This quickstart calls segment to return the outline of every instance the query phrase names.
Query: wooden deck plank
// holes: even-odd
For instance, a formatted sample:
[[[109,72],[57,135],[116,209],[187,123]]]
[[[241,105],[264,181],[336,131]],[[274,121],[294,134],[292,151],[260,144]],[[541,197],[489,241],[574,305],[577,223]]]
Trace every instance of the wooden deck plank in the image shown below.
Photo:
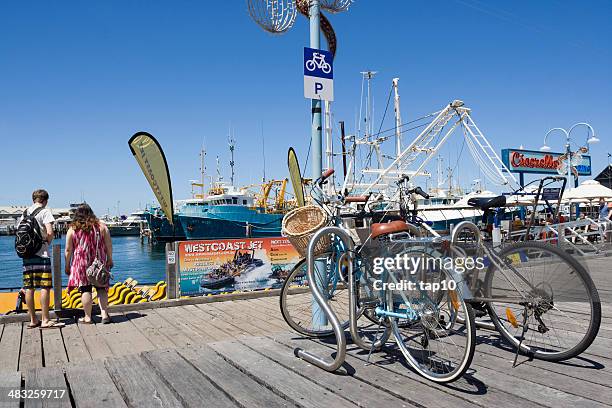
[[[24,390],[56,390],[61,398],[43,398],[35,399],[26,398],[24,406],[27,408],[50,407],[58,408],[71,407],[69,392],[63,372],[59,367],[48,367],[44,368],[30,369],[24,373]]]
[[[66,349],[68,361],[72,363],[76,363],[93,360],[92,358],[79,329],[77,324],[74,321],[68,322],[65,327],[60,330],[63,337],[64,344]]]
[[[292,332],[292,330],[281,317],[280,318],[271,318],[258,311],[249,303],[245,306],[241,305],[239,306],[243,308],[245,317],[249,319],[250,324],[259,327],[262,334],[267,336],[271,334]]]
[[[20,398],[9,398],[7,393],[11,390],[21,390],[21,373],[17,371],[5,370],[0,370],[0,390],[4,395],[0,395],[0,408],[19,408],[20,404]]]
[[[17,371],[19,366],[20,350],[22,335],[22,323],[13,323],[9,324],[5,324],[0,342],[0,366],[2,370]]]
[[[167,408],[172,407],[179,408],[183,406],[174,393],[164,382],[144,359],[138,355],[132,355],[119,358],[108,358],[103,362],[110,376],[120,392],[129,407],[133,408],[140,407],[144,408],[159,407]]]
[[[555,373],[562,374],[571,378],[582,379],[597,384],[612,387],[612,373],[606,370],[601,364],[601,358],[594,361],[581,356],[564,362],[554,363],[534,359],[530,360],[525,356],[519,356],[519,361],[521,366],[534,367]],[[512,347],[502,342],[499,334],[488,332],[479,332],[478,337],[478,343],[476,347],[476,352],[484,354],[497,356],[505,360],[505,365],[511,365],[514,360],[515,352]]]
[[[203,335],[196,332],[192,329],[183,325],[175,320],[173,315],[161,310],[155,310],[155,314],[159,317],[160,330],[162,330],[166,335],[176,346],[181,347],[198,344],[202,342]],[[185,319],[189,318],[185,315]]]
[[[583,396],[591,400],[606,404],[612,402],[612,388],[590,382],[583,379],[574,378],[548,370],[532,366],[519,365],[519,366],[512,368],[512,363],[505,358],[479,351],[476,354],[471,366],[480,371],[482,367],[488,369],[544,386],[561,391],[570,393],[575,396]]]
[[[231,330],[226,329],[229,325],[221,320],[207,313],[195,305],[187,305],[182,308],[187,311],[196,319],[201,329],[210,337],[217,341],[226,340],[235,337]]]
[[[42,338],[42,347],[44,354],[44,367],[59,366],[63,366],[68,362],[68,358],[64,344],[63,332],[64,328],[59,329],[41,330]]]
[[[182,306],[175,308],[168,308],[157,311],[172,324],[183,332],[191,340],[190,344],[204,344],[214,340],[198,323],[194,321],[189,312],[184,310]]]
[[[355,407],[354,403],[328,390],[258,354],[236,340],[230,340],[216,343],[211,343],[210,346],[227,361],[267,388],[271,389],[276,393],[295,402],[303,407],[323,408],[336,407]]]
[[[290,349],[285,346],[266,338],[251,337],[238,340],[258,353],[272,360],[295,373],[307,378],[334,393],[350,396],[362,406],[382,406],[386,407],[407,406],[419,406],[403,397],[399,398],[386,391],[383,391],[368,384],[351,375],[340,375],[336,373],[330,373],[296,358]]]
[[[223,330],[212,324],[212,319],[210,315],[194,305],[188,305],[180,307],[187,313],[189,313],[189,319],[193,319],[193,324],[197,326],[205,335],[209,337],[211,342],[226,340],[232,337],[230,334]]]
[[[282,398],[249,377],[230,364],[208,347],[203,347],[199,348],[185,348],[177,351],[210,381],[215,383],[218,387],[223,389],[226,393],[230,394],[235,401],[242,406],[247,407],[295,407],[295,404]]]
[[[551,407],[597,406],[602,406],[602,404],[584,397],[572,394],[561,390],[561,384],[556,388],[550,387],[517,377],[514,377],[505,372],[495,371],[487,367],[473,363],[470,369],[474,378],[479,378],[482,382],[489,389],[491,394],[498,396],[505,394],[510,395],[522,399],[521,405],[525,405],[529,400],[534,404],[540,404]],[[402,361],[403,355],[395,348],[386,350],[387,355],[394,359]],[[379,352],[372,355],[372,360],[383,362],[389,358],[379,356]],[[457,385],[470,379],[465,377],[452,384]],[[355,354],[355,356],[365,361],[365,356]],[[571,380],[562,385],[565,386],[571,385]],[[396,367],[389,367],[394,371],[398,368]]]
[[[24,325],[22,332],[22,340],[19,365],[19,369],[21,372],[31,369],[43,367],[43,355],[41,339],[41,330],[37,328],[33,329],[26,329],[26,322]],[[56,329],[47,329],[50,330],[58,330]]]
[[[365,365],[367,354],[351,345],[347,353],[346,362],[356,370],[353,375],[365,381],[376,381],[375,384],[403,396],[423,406],[461,406],[502,407],[511,406],[535,408],[541,406],[509,393],[491,389],[486,379],[470,369],[466,376],[448,385],[436,384],[421,377],[407,365],[401,364],[404,360],[396,355],[383,352],[373,353],[370,358],[371,365]],[[329,344],[285,335],[278,336],[276,340],[293,348],[300,347],[312,352],[323,355],[329,354],[335,347]]]
[[[168,385],[173,389],[176,395],[184,406],[198,408],[204,406],[212,408],[223,408],[237,405],[229,398],[227,394],[219,389],[174,350],[158,350],[153,352],[143,353],[143,357],[152,365],[159,376],[163,378]]]
[[[161,333],[163,335],[175,346],[181,347],[190,343],[190,339],[180,330],[178,330],[155,310],[152,309],[144,311],[141,313],[144,317],[143,321],[138,322],[143,325],[149,325],[155,328],[157,332]]]
[[[161,318],[160,316],[146,312],[129,312],[124,314],[126,317],[136,328],[143,335],[148,338],[151,343],[158,349],[171,348],[174,344],[165,334],[160,331],[158,322]]]
[[[127,406],[119,391],[113,382],[104,365],[103,361],[97,360],[83,364],[70,364],[65,369],[66,373],[66,377],[70,385],[74,401],[77,407],[93,407],[98,406],[123,408]]]
[[[106,337],[99,334],[94,324],[77,324],[77,328],[90,355],[93,360],[100,360],[113,355],[112,351],[108,345]]]
[[[246,329],[237,327],[231,324],[226,321],[226,316],[222,313],[208,307],[208,305],[196,305],[197,308],[201,310],[204,315],[208,315],[210,324],[216,327],[226,333],[230,338],[234,338],[239,336],[248,335],[250,334]]]
[[[269,326],[264,329],[253,324],[252,323],[252,317],[245,313],[245,307],[234,302],[228,302],[223,308],[219,303],[208,305],[210,309],[226,317],[227,322],[238,328],[246,331],[251,335],[261,335],[269,331],[273,328]]]
[[[138,353],[155,349],[155,346],[131,324],[123,314],[117,314],[112,317],[114,323],[110,324],[95,324],[97,332],[105,339],[107,344],[114,355],[118,356]]]

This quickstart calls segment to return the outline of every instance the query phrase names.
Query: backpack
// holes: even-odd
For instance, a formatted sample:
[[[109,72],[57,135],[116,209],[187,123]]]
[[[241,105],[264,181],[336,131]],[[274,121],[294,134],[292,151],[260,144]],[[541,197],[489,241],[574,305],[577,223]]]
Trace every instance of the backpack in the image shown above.
[[[38,251],[43,247],[43,238],[39,224],[35,217],[43,208],[39,207],[29,215],[27,213],[27,209],[23,212],[23,217],[17,228],[15,240],[15,248],[17,255],[21,258],[30,258],[35,256]]]

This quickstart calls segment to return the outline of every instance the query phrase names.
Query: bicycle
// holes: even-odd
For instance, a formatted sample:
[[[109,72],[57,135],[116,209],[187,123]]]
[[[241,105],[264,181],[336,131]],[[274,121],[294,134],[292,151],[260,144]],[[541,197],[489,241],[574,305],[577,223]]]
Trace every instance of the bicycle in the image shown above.
[[[546,361],[563,361],[579,355],[591,345],[598,333],[601,320],[601,306],[598,292],[585,267],[561,248],[550,244],[532,241],[515,242],[498,248],[485,245],[478,227],[468,220],[456,225],[451,237],[452,244],[468,251],[475,257],[480,257],[487,262],[484,280],[479,279],[480,271],[475,269],[471,275],[473,296],[471,301],[474,306],[479,304],[483,306],[493,325],[506,341],[516,349],[515,365],[520,352]],[[498,205],[504,199],[500,196],[489,200]],[[479,207],[487,207],[487,201],[482,201]]]
[[[418,285],[429,279],[424,270],[419,270],[421,281],[415,282],[415,273],[397,268],[388,268],[378,275],[374,275],[372,267],[377,260],[416,253],[420,244],[442,246],[444,241],[422,240],[416,241],[408,234],[410,227],[403,221],[372,224],[367,238],[355,248],[346,227],[341,224],[346,202],[367,202],[368,199],[327,195],[321,190],[322,183],[332,174],[328,171],[313,184],[313,189],[318,188],[321,200],[313,193],[313,198],[329,210],[336,226],[324,228],[313,237],[309,247],[314,248],[314,242],[326,233],[333,233],[334,239],[330,253],[324,255],[325,271],[316,270],[315,258],[311,253],[307,259],[308,273],[304,278],[303,266],[297,265],[281,289],[281,311],[288,324],[302,334],[313,336],[336,334],[338,351],[334,362],[330,364],[302,350],[297,352],[300,357],[331,372],[338,368],[344,357],[345,346],[344,331],[349,326],[353,341],[360,347],[371,352],[383,346],[391,332],[408,363],[421,375],[433,381],[442,383],[454,381],[463,375],[470,365],[474,353],[476,331],[473,311],[467,300],[470,296],[469,290],[453,270],[444,268],[434,271],[438,275],[431,280],[436,281],[443,276],[445,281],[454,282],[462,286],[436,292]],[[291,287],[295,275],[299,275],[303,288],[300,292],[304,307],[313,307],[315,300],[328,321],[323,331],[315,324],[307,327],[308,319],[314,317],[306,312],[306,318],[296,319],[296,310],[290,310]],[[364,314],[379,324],[373,341],[364,340],[356,322]],[[338,292],[348,287],[348,318],[344,313],[339,320],[336,311],[343,312],[344,307],[337,307]],[[316,300],[309,299],[304,287],[309,288]],[[358,215],[366,218],[373,215],[364,211]],[[378,334],[383,326],[385,330],[379,339]]]
[[[477,320],[477,327],[496,330],[502,335],[503,339],[517,350],[514,365],[520,352],[546,361],[563,361],[581,354],[592,344],[599,330],[601,319],[601,307],[597,290],[585,267],[560,247],[528,240],[530,228],[526,228],[521,241],[496,248],[486,246],[480,230],[473,222],[465,221],[457,224],[450,237],[455,251],[465,258],[469,252],[474,259],[480,257],[488,263],[483,279],[479,279],[481,271],[475,270],[468,274],[474,296],[470,301],[477,317],[490,317],[491,323]],[[483,220],[489,220],[488,214],[493,214],[493,222],[496,227],[503,216],[506,197],[502,195],[497,197],[469,199],[469,204],[483,211]],[[565,178],[546,177],[539,180],[539,186],[535,195],[535,202],[539,202],[543,189],[552,182],[564,181],[561,192],[565,189]],[[413,217],[404,217],[421,231],[433,232],[412,210]],[[400,179],[400,198],[410,192],[406,185],[407,180]],[[549,211],[558,216],[549,203],[545,200]],[[566,311],[561,309],[573,305],[577,309]],[[406,214],[407,210],[400,205],[400,211]],[[533,225],[535,210],[529,224]],[[562,327],[556,327],[558,319]],[[568,287],[570,292],[564,291]]]

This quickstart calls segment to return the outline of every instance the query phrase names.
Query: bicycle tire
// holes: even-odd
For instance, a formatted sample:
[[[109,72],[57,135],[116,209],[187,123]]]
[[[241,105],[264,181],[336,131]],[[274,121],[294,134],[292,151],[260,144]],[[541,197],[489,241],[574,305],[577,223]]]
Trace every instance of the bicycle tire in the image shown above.
[[[601,321],[601,306],[598,292],[593,281],[584,267],[575,259],[558,247],[538,242],[529,241],[513,243],[509,245],[496,254],[503,260],[513,252],[520,255],[521,250],[526,251],[530,250],[547,251],[557,256],[575,272],[583,284],[589,299],[585,300],[590,304],[592,312],[588,327],[582,338],[571,348],[561,351],[555,352],[539,350],[524,343],[520,344],[520,339],[515,337],[508,329],[498,314],[494,302],[486,301],[488,313],[497,330],[501,334],[505,341],[516,349],[520,345],[520,352],[545,361],[563,361],[577,356],[583,352],[592,344],[598,333]],[[493,298],[492,289],[496,266],[493,262],[487,270],[485,277],[485,293],[488,298]]]
[[[475,352],[476,342],[476,322],[472,306],[456,294],[451,306],[450,292],[446,292],[449,296],[449,307],[456,307],[457,316],[449,319],[450,326],[436,329],[428,329],[424,327],[431,323],[431,316],[428,317],[430,323],[423,323],[422,315],[417,323],[407,324],[394,317],[390,318],[391,327],[398,347],[411,367],[421,376],[437,383],[449,383],[461,378],[470,367]],[[461,333],[466,336],[463,352],[453,370],[448,372],[438,373],[434,372],[424,364],[418,361],[424,357],[417,354],[423,354],[417,347],[405,344],[404,336],[407,342],[411,340],[413,344],[420,343],[424,350],[429,347],[431,340],[440,340],[444,337],[437,334],[433,338],[427,333],[436,331],[449,333],[453,331],[457,334]],[[417,335],[403,336],[401,330],[408,330],[415,327],[418,332],[417,324],[421,326],[422,334],[419,342],[415,342]],[[387,309],[391,308],[395,311],[393,291],[387,290]],[[444,353],[433,353],[434,366],[439,361]],[[463,325],[460,330],[452,330],[455,325]],[[437,316],[436,324],[445,321]],[[458,346],[454,340],[446,344]],[[464,317],[458,318],[460,308]],[[457,302],[460,306],[454,306]],[[439,304],[441,299],[436,300]]]
[[[308,284],[299,289],[292,288],[295,282],[299,281],[305,277],[307,273],[307,269],[306,258],[299,260],[283,283],[279,300],[280,310],[284,320],[291,328],[300,334],[309,337],[323,337],[330,336],[334,334],[333,328],[328,324],[325,329],[317,329],[308,324],[307,299],[311,299],[310,290]],[[348,302],[344,310],[332,306],[332,308],[337,315],[345,330],[349,324],[348,317]],[[303,295],[302,309],[305,316],[299,318],[295,303],[289,298],[294,295]],[[345,292],[348,300],[348,287],[344,284],[341,290]],[[329,293],[330,287],[325,295],[329,298],[333,298],[336,293]],[[316,258],[330,257],[331,253],[328,253]],[[331,288],[333,292],[338,288]],[[301,293],[294,293],[299,291]]]

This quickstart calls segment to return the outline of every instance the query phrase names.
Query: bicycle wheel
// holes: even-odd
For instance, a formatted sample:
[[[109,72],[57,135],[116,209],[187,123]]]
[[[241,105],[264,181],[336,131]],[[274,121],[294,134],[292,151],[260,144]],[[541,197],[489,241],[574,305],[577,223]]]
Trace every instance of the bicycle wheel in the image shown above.
[[[519,242],[506,247],[498,254],[499,260],[490,264],[485,277],[485,290],[488,312],[494,324],[504,339],[516,348],[520,346],[520,351],[540,359],[551,361],[561,361],[577,356],[589,347],[597,335],[601,319],[601,307],[598,292],[586,269],[575,259],[559,248],[539,242]]]
[[[306,259],[302,259],[293,269],[283,284],[280,297],[280,307],[283,318],[292,329],[305,336],[318,337],[333,335],[333,329],[327,320],[324,313],[318,306],[312,295],[308,278],[308,268]],[[349,293],[347,285],[343,282],[338,272],[337,258],[340,257],[334,251],[317,256],[315,263],[315,277],[326,277],[326,286],[318,280],[319,287],[324,287],[324,295],[344,328],[348,327],[349,303]]]
[[[387,311],[407,315],[406,317],[391,317],[392,331],[400,350],[408,362],[420,375],[434,382],[445,383],[454,381],[462,376],[470,366],[474,354],[476,341],[476,330],[474,314],[471,306],[464,301],[456,289],[450,285],[444,290],[435,291],[427,287],[427,283],[440,283],[444,281],[448,284],[453,281],[449,273],[443,268],[418,279],[414,279],[415,274],[405,270],[391,271],[388,275],[387,283],[400,283],[404,281],[412,281],[418,285],[423,282],[425,288],[390,288],[386,291],[387,303]]]

